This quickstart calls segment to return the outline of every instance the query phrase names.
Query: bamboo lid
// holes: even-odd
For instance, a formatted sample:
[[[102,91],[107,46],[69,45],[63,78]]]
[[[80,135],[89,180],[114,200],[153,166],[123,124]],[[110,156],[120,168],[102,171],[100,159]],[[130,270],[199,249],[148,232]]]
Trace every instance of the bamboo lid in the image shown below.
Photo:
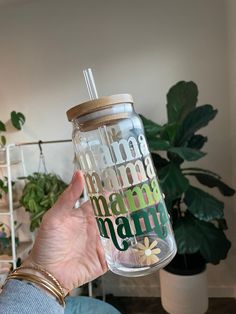
[[[110,106],[122,103],[132,103],[133,105],[133,100],[132,95],[128,94],[116,94],[118,95],[114,95],[102,97],[97,99],[85,102],[73,107],[66,112],[67,114],[68,120],[70,121],[78,117],[91,113]]]

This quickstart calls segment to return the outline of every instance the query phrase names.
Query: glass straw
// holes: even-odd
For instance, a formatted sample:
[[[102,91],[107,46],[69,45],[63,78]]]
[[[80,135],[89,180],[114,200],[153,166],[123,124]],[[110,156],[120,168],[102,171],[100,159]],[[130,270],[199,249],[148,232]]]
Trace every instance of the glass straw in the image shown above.
[[[89,68],[84,70],[83,71],[84,77],[88,92],[90,99],[91,100],[98,99],[98,95],[94,79],[93,74],[91,68]],[[102,127],[99,127],[99,132],[102,140],[101,130],[101,128],[104,132],[106,136],[106,139],[109,145],[109,150],[110,148],[111,155],[113,155],[112,150],[110,147],[110,143],[108,133],[106,127],[106,126]],[[136,236],[134,235],[133,239],[132,237],[131,240],[131,245],[134,246],[137,244]],[[129,220],[131,221],[130,213],[127,215]],[[117,167],[115,162],[115,165],[116,173],[118,173]],[[119,178],[118,180],[120,181]],[[123,190],[122,193],[123,195]]]
[[[98,95],[94,79],[93,74],[91,68],[89,68],[84,70],[83,71],[83,72],[85,80],[89,95],[90,99],[90,100],[97,99],[98,97]]]

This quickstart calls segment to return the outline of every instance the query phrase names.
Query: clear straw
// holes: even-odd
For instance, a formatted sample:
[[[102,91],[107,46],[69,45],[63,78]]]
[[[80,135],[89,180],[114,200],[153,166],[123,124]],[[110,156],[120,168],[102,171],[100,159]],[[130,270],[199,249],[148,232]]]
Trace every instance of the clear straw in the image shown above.
[[[91,100],[98,99],[98,95],[94,79],[93,74],[91,68],[89,68],[84,70],[83,71],[84,77],[88,92],[90,99]],[[106,140],[109,145],[110,152],[113,157],[113,152],[111,148],[110,142],[107,130],[106,125],[102,127],[97,128],[100,134],[101,140],[103,139],[102,132],[104,132],[106,139]],[[131,240],[131,245],[134,246],[138,243],[137,242],[135,235]],[[116,162],[115,164],[115,170],[117,174],[118,174],[118,172]],[[129,213],[128,216],[127,214],[128,218],[131,222],[131,218]],[[117,175],[118,180],[120,181],[119,178],[119,176]],[[122,192],[122,193],[125,198],[123,191]],[[136,232],[132,233],[135,234],[135,233]]]
[[[94,79],[93,74],[91,68],[89,68],[84,70],[83,71],[83,72],[86,84],[88,90],[89,96],[91,100],[99,98],[98,97],[98,95]]]

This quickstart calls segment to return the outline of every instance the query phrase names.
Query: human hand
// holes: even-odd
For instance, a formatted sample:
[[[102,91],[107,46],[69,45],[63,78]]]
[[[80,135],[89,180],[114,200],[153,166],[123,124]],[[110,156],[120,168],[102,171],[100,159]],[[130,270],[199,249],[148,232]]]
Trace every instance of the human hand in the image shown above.
[[[23,264],[23,266],[31,266],[35,264],[39,265],[52,274],[62,285],[66,292],[80,286],[89,281],[93,280],[107,271],[107,265],[105,259],[104,254],[92,208],[89,202],[82,204],[80,208],[74,208],[75,203],[82,193],[84,185],[83,177],[81,172],[77,171],[74,175],[71,183],[55,204],[44,216],[36,238],[35,243],[29,256]]]

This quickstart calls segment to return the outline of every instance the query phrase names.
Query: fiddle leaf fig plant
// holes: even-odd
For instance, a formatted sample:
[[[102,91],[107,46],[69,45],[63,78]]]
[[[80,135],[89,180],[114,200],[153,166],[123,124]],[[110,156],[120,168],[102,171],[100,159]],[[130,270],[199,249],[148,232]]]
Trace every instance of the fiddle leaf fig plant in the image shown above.
[[[200,253],[204,260],[211,263],[216,264],[226,257],[231,245],[224,232],[227,226],[224,216],[224,203],[206,191],[198,186],[194,186],[192,178],[196,179],[201,185],[210,188],[217,188],[220,193],[224,196],[233,196],[235,191],[221,180],[220,176],[212,171],[196,167],[185,167],[185,161],[194,162],[204,157],[207,153],[201,150],[209,138],[198,133],[199,130],[207,126],[209,122],[215,118],[217,111],[212,105],[208,104],[197,106],[198,96],[198,86],[193,82],[180,81],[169,89],[167,96],[167,111],[168,121],[163,125],[158,124],[141,115],[148,143],[152,153],[153,160],[160,182],[160,184],[165,195],[165,201],[172,220],[175,237],[179,254],[187,254]]]
[[[12,111],[10,117],[11,117],[10,121],[14,128],[18,130],[21,130],[23,125],[25,122],[25,116],[20,112]],[[4,148],[4,147],[6,144],[6,137],[3,135],[1,135],[0,138],[0,148]],[[0,123],[0,132],[6,132],[6,125],[1,120]]]
[[[54,174],[50,173],[41,173],[37,172],[25,177],[20,178],[22,179],[26,179],[26,184],[23,190],[23,193],[20,202],[30,214],[31,222],[30,226],[30,230],[33,231],[38,228],[41,222],[43,216],[46,211],[54,205],[60,195],[65,189],[67,185],[60,177]]]

